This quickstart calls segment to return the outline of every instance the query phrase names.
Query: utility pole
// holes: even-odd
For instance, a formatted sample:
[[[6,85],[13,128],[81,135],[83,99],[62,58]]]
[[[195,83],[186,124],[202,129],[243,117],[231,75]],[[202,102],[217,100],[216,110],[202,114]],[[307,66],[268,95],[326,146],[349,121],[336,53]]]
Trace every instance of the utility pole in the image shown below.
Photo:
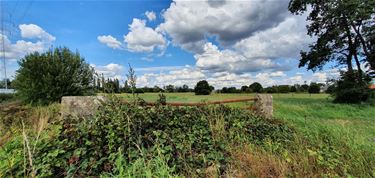
[[[6,91],[8,89],[7,82],[7,76],[6,67],[5,50],[5,44],[4,27],[4,16],[3,1],[0,0],[0,4],[1,18],[1,26],[2,42],[2,55],[3,59],[4,73],[4,79],[5,87]]]

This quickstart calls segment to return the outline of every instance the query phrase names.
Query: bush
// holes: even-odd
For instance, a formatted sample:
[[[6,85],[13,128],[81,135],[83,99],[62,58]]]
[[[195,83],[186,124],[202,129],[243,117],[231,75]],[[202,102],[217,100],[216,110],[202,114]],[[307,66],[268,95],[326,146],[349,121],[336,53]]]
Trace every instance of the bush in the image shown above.
[[[78,52],[74,53],[67,48],[56,48],[55,50],[51,50],[43,54],[35,53],[27,55],[19,61],[20,68],[16,72],[16,77],[14,82],[14,86],[17,90],[17,94],[26,102],[40,104],[47,104],[53,102],[60,101],[61,97],[69,95],[71,96],[92,94],[91,85],[93,81],[93,70],[88,63],[85,62]]]
[[[11,100],[15,98],[15,95],[14,94],[0,93],[0,103]]]
[[[356,71],[352,73],[346,72],[341,73],[341,76],[340,80],[336,81],[336,88],[335,88],[333,93],[332,94],[334,98],[334,102],[339,103],[358,103],[370,101],[370,100],[373,96],[372,92],[369,88],[370,83],[371,79],[369,75],[365,74],[363,76],[361,81],[355,76],[359,74]]]
[[[203,81],[199,81],[196,85],[194,89],[195,94],[198,95],[208,95],[212,92],[213,88],[214,87],[210,86],[206,80],[201,80]]]
[[[120,156],[125,165],[134,165],[137,160],[152,160],[161,156],[169,168],[173,168],[173,173],[182,174],[188,177],[197,176],[203,177],[204,171],[197,172],[196,170],[203,170],[213,164],[220,165],[220,172],[222,174],[228,161],[228,154],[227,147],[231,143],[239,144],[247,142],[261,144],[268,140],[281,143],[292,138],[292,131],[283,123],[273,120],[266,120],[256,116],[250,112],[238,109],[231,109],[223,106],[211,107],[171,107],[167,106],[145,107],[123,103],[116,99],[111,99],[101,108],[95,117],[87,119],[67,118],[60,123],[61,129],[57,137],[48,142],[42,144],[35,159],[35,165],[39,165],[38,175],[51,176],[87,177],[115,171],[116,161]],[[123,153],[118,152],[123,149]]]

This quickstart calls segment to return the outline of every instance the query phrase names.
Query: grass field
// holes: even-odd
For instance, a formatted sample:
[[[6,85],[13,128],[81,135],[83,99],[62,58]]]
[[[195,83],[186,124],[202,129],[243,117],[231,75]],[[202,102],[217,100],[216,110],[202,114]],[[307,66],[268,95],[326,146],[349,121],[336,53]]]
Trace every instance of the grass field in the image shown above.
[[[362,145],[373,146],[375,152],[375,105],[369,105],[334,104],[328,94],[297,94],[291,93],[289,94],[273,94],[274,102],[274,117],[284,120],[306,134],[314,133],[318,130],[324,128],[336,136],[341,138],[345,137],[351,141],[354,141],[356,145]],[[251,98],[255,96],[255,94],[219,94],[215,93],[210,95],[194,95],[194,93],[165,93],[168,102],[190,102],[213,101],[232,99],[238,99]],[[158,93],[145,93],[143,94],[139,94],[140,97],[149,102],[155,102],[158,98]],[[237,107],[242,107],[250,104],[253,102],[244,102],[242,103],[231,103],[227,105]],[[128,100],[132,98],[131,94],[120,94],[120,96]]]

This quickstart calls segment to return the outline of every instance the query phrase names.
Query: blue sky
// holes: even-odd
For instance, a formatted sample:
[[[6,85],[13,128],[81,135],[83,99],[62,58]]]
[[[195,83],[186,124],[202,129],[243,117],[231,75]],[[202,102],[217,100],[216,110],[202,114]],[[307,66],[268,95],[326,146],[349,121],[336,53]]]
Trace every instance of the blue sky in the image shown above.
[[[193,86],[199,80],[206,79],[216,87],[248,85],[256,81],[266,85],[301,83],[314,81],[323,82],[328,78],[337,75],[338,71],[333,69],[324,70],[316,73],[308,72],[303,68],[298,68],[299,51],[305,49],[312,39],[306,35],[306,16],[292,16],[287,10],[287,1],[215,1],[211,0],[203,1],[133,1],[7,1],[3,2],[5,25],[5,44],[8,75],[14,77],[17,66],[16,61],[28,53],[35,51],[43,52],[52,46],[66,46],[73,50],[77,49],[96,70],[107,77],[118,78],[122,81],[126,79],[125,75],[129,63],[136,69],[139,86],[161,86],[169,84],[178,85],[186,84]]]

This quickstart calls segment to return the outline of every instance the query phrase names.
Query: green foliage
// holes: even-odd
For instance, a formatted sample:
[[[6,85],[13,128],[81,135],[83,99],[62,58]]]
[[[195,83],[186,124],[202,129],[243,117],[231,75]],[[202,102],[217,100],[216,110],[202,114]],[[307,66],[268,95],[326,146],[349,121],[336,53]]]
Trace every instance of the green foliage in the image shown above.
[[[69,95],[73,96],[78,95],[87,95],[92,93],[91,85],[93,81],[93,70],[88,63],[85,62],[78,52],[74,53],[67,48],[57,48],[42,54],[36,53],[27,55],[19,61],[20,68],[16,71],[16,77],[14,82],[14,86],[17,90],[17,94],[25,101],[29,103],[42,104],[46,104],[58,101],[62,98],[60,97]]]
[[[243,90],[239,90],[234,87],[223,87],[220,92],[223,93],[241,93],[242,91]]]
[[[333,92],[334,102],[341,103],[357,103],[366,102],[370,100],[373,97],[372,92],[369,88],[369,83],[370,85],[371,78],[367,75],[360,77],[363,79],[359,80],[358,79],[353,77],[353,75],[357,75],[359,73],[355,74],[347,72],[343,72],[341,75],[341,79],[336,82],[336,87]]]
[[[252,83],[249,87],[251,91],[257,93],[261,93],[263,90],[263,88],[261,84],[257,82],[253,82],[255,83]]]
[[[120,148],[114,156],[114,165],[112,173],[105,173],[99,177],[114,177],[118,178],[129,177],[143,177],[147,178],[160,177],[180,177],[173,174],[174,169],[168,166],[168,161],[165,156],[161,155],[161,149],[157,148],[158,155],[154,157],[150,158],[146,158],[142,157],[135,160],[130,164],[127,161],[123,155],[124,155],[123,151]]]
[[[112,99],[103,106],[94,118],[85,119],[69,118],[62,121],[58,136],[42,146],[38,153],[38,158],[35,162],[39,165],[43,165],[43,169],[38,169],[40,174],[62,176],[83,176],[98,175],[106,172],[111,173],[117,165],[113,157],[119,157],[118,149],[123,149],[122,158],[125,165],[136,165],[138,160],[151,160],[155,158],[163,158],[172,172],[167,172],[188,175],[200,175],[204,172],[196,172],[196,170],[203,170],[212,164],[226,165],[228,161],[226,148],[229,143],[240,143],[251,142],[260,144],[269,139],[275,142],[283,142],[291,138],[292,130],[282,123],[272,120],[266,120],[256,116],[249,112],[237,109],[232,109],[225,107],[174,107],[162,106],[150,108],[137,105],[125,104],[116,99]]]
[[[320,91],[321,85],[317,83],[312,82],[309,87],[308,92],[311,93],[316,93],[314,94],[319,93],[320,93]]]
[[[279,89],[277,89],[279,93],[289,93],[290,91],[290,86],[288,85],[280,85],[276,87]]]
[[[194,89],[195,94],[198,95],[208,95],[213,91],[213,87],[209,85],[207,81],[205,80],[201,80],[203,81],[199,81],[196,85]]]
[[[291,85],[290,92],[297,92],[297,88],[294,84],[292,87]]]
[[[15,98],[15,94],[0,93],[0,103],[7,101],[9,101]]]
[[[162,92],[161,94],[160,92],[159,97],[157,101],[157,103],[162,105],[166,105],[167,101],[166,97]]]
[[[108,80],[104,82],[104,92],[107,93],[120,93],[120,84],[118,79],[116,78],[114,79],[106,79]]]
[[[5,88],[6,84],[5,86],[5,80],[8,88],[8,89],[12,89],[13,88],[12,85],[12,81],[9,80],[11,79],[8,79],[4,80],[6,79],[0,81],[0,88]]]
[[[329,1],[311,0],[307,1],[301,0],[290,0],[289,9],[293,14],[300,14],[306,12],[310,13],[307,19],[309,22],[307,26],[308,35],[315,37],[316,42],[310,45],[310,50],[307,52],[301,52],[300,67],[307,66],[307,69],[312,70],[321,69],[326,64],[330,62],[334,62],[347,65],[349,71],[353,71],[352,63],[353,57],[358,69],[361,70],[361,63],[366,65],[366,61],[374,69],[373,57],[371,53],[373,37],[375,33],[374,25],[375,5],[375,1],[360,1],[356,0],[336,1]]]
[[[23,169],[24,165],[23,142],[22,138],[20,136],[16,136],[18,137],[15,137],[9,141],[5,145],[0,147],[0,177],[21,177],[25,174]]]

